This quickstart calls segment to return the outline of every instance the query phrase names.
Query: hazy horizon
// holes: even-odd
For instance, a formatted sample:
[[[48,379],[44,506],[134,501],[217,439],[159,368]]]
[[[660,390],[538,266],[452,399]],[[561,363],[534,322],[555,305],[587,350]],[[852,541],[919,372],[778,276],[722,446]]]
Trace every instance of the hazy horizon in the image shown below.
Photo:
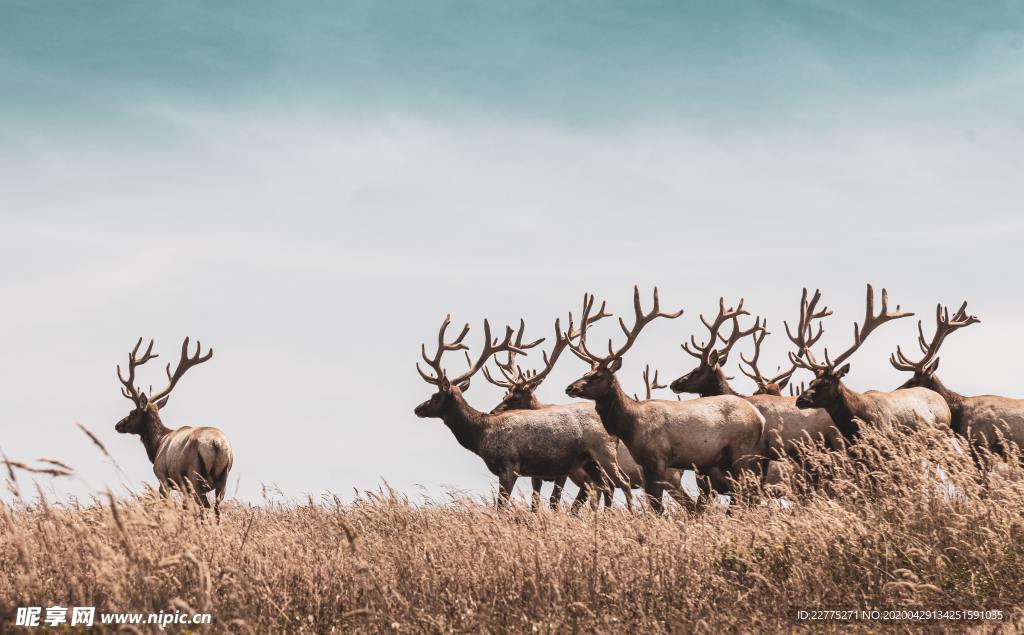
[[[215,425],[227,433],[236,454],[229,492],[256,501],[264,483],[293,496],[377,488],[383,480],[409,495],[491,491],[497,479],[436,420],[419,420],[411,410],[433,392],[414,371],[421,342],[432,343],[444,314],[471,325],[470,346],[478,346],[483,317],[496,326],[525,318],[531,335],[550,337],[554,318],[577,312],[583,291],[596,292],[616,314],[630,315],[632,284],[639,284],[645,303],[658,284],[664,308],[685,308],[682,319],[653,323],[627,357],[619,378],[629,392],[641,392],[640,372],[648,362],[670,381],[694,366],[679,348],[723,296],[770,320],[762,360],[772,368],[784,360],[783,320],[794,320],[801,287],[819,288],[835,314],[825,325],[829,348],[845,347],[863,311],[864,283],[888,287],[892,301],[916,312],[930,332],[936,302],[968,305],[982,320],[944,344],[940,376],[958,392],[1021,396],[1020,284],[1012,279],[1024,225],[1020,212],[1024,149],[1024,3],[1010,2],[969,9],[956,3],[805,3],[500,4],[322,3],[297,8],[233,4],[103,5],[15,2],[0,7],[0,275],[2,339],[0,449],[15,461],[49,457],[69,462],[84,480],[59,485],[74,494],[118,484],[122,478],[75,427],[80,422],[98,435],[134,484],[155,482],[140,442],[112,428],[129,410],[114,372],[139,337],[154,338],[161,358],[140,370],[141,385],[158,385],[186,335],[214,348],[214,358],[182,379],[163,415],[166,425]],[[852,359],[851,388],[892,389],[904,379],[886,360],[897,344],[914,348],[916,317],[882,327]],[[546,402],[568,401],[563,388],[586,369],[567,354],[537,393]],[[481,411],[493,407],[501,393],[478,376],[466,398]],[[739,391],[752,389],[733,359],[728,369]]]

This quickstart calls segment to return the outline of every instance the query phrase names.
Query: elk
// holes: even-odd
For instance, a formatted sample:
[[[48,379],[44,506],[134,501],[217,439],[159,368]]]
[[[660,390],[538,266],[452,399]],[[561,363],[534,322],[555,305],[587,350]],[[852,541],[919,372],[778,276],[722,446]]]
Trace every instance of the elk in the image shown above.
[[[130,413],[116,424],[115,429],[119,433],[139,435],[159,483],[160,493],[166,496],[171,488],[191,492],[199,503],[208,509],[210,505],[208,494],[214,492],[214,509],[219,522],[220,506],[225,494],[227,478],[233,462],[231,446],[222,431],[217,428],[185,426],[172,430],[163,425],[159,411],[167,404],[170,394],[183,375],[191,368],[212,358],[213,350],[201,355],[201,344],[197,340],[195,354],[189,355],[189,340],[187,336],[182,343],[180,359],[173,373],[169,362],[165,368],[169,384],[162,390],[148,395],[135,385],[135,372],[138,367],[159,355],[153,352],[154,340],[150,342],[142,357],[138,355],[143,339],[139,339],[129,355],[126,378],[122,375],[121,366],[117,365],[117,374],[122,386],[121,393],[135,405]]]
[[[505,363],[499,362],[496,355],[493,359],[503,378],[495,377],[485,365],[482,370],[487,381],[506,390],[502,400],[489,414],[497,414],[513,410],[541,410],[547,406],[536,398],[535,391],[548,375],[566,346],[567,338],[576,337],[572,324],[574,318],[569,313],[569,332],[567,336],[562,332],[559,319],[555,319],[555,340],[550,352],[543,352],[544,367],[541,371],[531,370],[524,371],[515,361],[517,350],[523,350],[538,345],[543,339],[530,343],[522,343],[525,324],[521,319],[514,347],[508,351]],[[599,484],[591,484],[587,471],[580,467],[571,474],[559,476],[553,479],[553,487],[549,502],[550,509],[557,509],[560,503],[562,491],[566,481],[571,479],[580,490],[573,507],[578,507],[587,487]],[[531,476],[532,493],[532,507],[535,511],[539,506],[542,486],[545,479]],[[617,460],[615,464],[601,465],[601,469],[608,474],[621,468]],[[591,323],[609,315],[602,306],[598,314],[590,318]],[[628,509],[632,509],[632,497],[628,487],[624,490]],[[603,431],[595,411],[593,415],[595,429]],[[606,507],[611,505],[611,496],[605,496]],[[593,502],[595,508],[600,499],[595,498]]]
[[[580,332],[573,330],[573,318],[570,312],[568,332],[562,332],[559,319],[555,323],[555,342],[550,353],[543,352],[544,367],[541,371],[529,370],[525,371],[515,363],[515,351],[508,351],[506,363],[495,363],[504,378],[496,379],[485,366],[483,371],[486,378],[493,384],[506,389],[505,397],[490,413],[495,414],[512,410],[540,410],[550,406],[540,402],[535,395],[536,390],[549,374],[558,358],[568,345],[569,341],[578,337]],[[620,475],[620,484],[625,497],[627,508],[632,510],[632,490],[642,487],[642,472],[624,444],[619,439],[609,436],[609,440],[616,445],[615,465],[599,465],[607,475],[616,469]],[[571,474],[562,476],[554,480],[554,486],[549,503],[552,509],[557,508],[566,479],[571,479],[580,489],[581,495],[590,478],[584,469],[578,469]],[[591,425],[602,434],[607,434],[593,405],[588,403],[590,407],[588,414]],[[670,483],[678,494],[685,496],[679,485],[683,472],[675,470],[670,472]],[[649,399],[653,389],[664,387],[658,385],[656,375],[651,382],[648,367],[643,376]],[[534,476],[532,480],[534,507],[538,504],[543,479]],[[606,303],[602,304],[596,315],[588,317],[588,325],[612,314],[605,313]],[[612,503],[607,491],[605,495],[606,507]],[[521,338],[522,322],[517,340]],[[575,505],[580,504],[578,497]]]
[[[466,402],[462,394],[469,388],[471,377],[482,368],[489,357],[511,350],[525,355],[525,347],[516,347],[512,341],[513,329],[507,326],[503,340],[492,339],[488,321],[484,320],[484,345],[478,358],[470,363],[468,371],[451,380],[441,363],[444,352],[469,349],[463,342],[469,331],[468,323],[454,340],[446,342],[445,335],[452,318],[447,315],[439,330],[437,350],[432,358],[427,355],[426,345],[421,346],[421,356],[432,373],[424,372],[417,363],[416,368],[422,378],[437,389],[431,398],[417,406],[414,411],[420,418],[440,418],[451,431],[462,446],[481,457],[490,471],[499,478],[498,508],[505,506],[517,479],[522,476],[553,480],[581,469],[585,471],[591,483],[598,483],[603,493],[612,485],[619,486],[618,470],[605,474],[599,466],[615,464],[615,443],[593,422],[585,404],[546,406],[533,410],[508,410],[492,414],[480,412]],[[583,488],[580,504],[589,498],[588,488]]]
[[[951,426],[954,432],[966,438],[974,448],[982,446],[997,452],[1004,451],[1002,439],[1024,446],[1024,400],[1015,399],[992,395],[964,396],[946,387],[936,374],[939,363],[938,352],[946,336],[959,329],[981,321],[975,316],[967,314],[966,300],[951,318],[948,307],[936,306],[936,329],[930,341],[925,339],[922,322],[918,322],[918,344],[923,354],[920,360],[912,361],[899,347],[889,360],[896,369],[913,372],[913,376],[902,385],[901,389],[917,387],[927,388],[941,395],[951,411]]]
[[[854,323],[853,345],[832,360],[826,348],[824,363],[817,362],[809,347],[802,357],[789,353],[792,363],[815,373],[815,377],[797,399],[795,404],[800,408],[822,408],[827,410],[838,429],[847,440],[855,441],[862,422],[895,424],[914,429],[921,423],[942,428],[949,428],[951,419],[950,409],[939,394],[926,388],[918,387],[899,389],[891,392],[873,391],[859,393],[848,388],[841,380],[850,370],[849,363],[843,364],[860,347],[871,332],[884,323],[913,315],[911,312],[902,312],[898,305],[895,311],[889,311],[887,290],[882,288],[880,312],[874,313],[874,290],[868,283],[863,326]]]
[[[661,313],[657,289],[653,290],[653,310],[644,313],[638,288],[634,287],[634,324],[629,328],[621,317],[618,323],[626,337],[625,343],[616,349],[609,340],[607,355],[598,355],[587,346],[588,318],[594,296],[585,296],[580,336],[575,344],[570,343],[570,349],[592,368],[565,389],[568,395],[592,400],[606,430],[623,441],[642,469],[645,491],[653,510],[663,511],[662,496],[670,468],[693,469],[698,473],[718,468],[722,473],[732,475],[748,470],[760,473],[763,461],[762,441],[765,420],[750,403],[738,397],[727,395],[703,398],[691,401],[633,400],[624,393],[615,374],[621,368],[623,355],[630,349],[645,326],[658,317],[674,319],[684,312]],[[728,489],[728,483],[716,483],[722,492]],[[698,501],[699,506],[708,500],[704,494]]]
[[[718,315],[710,324],[702,315],[701,320],[709,332],[709,339],[701,346],[692,335],[689,344],[682,344],[682,349],[699,360],[698,367],[671,383],[671,388],[675,393],[692,392],[702,396],[725,395],[741,396],[732,389],[722,368],[732,347],[743,337],[753,335],[754,349],[752,357],[748,359],[741,354],[741,358],[752,370],[746,371],[741,364],[741,371],[756,382],[758,388],[755,394],[745,398],[756,407],[765,419],[767,457],[774,460],[795,452],[796,441],[823,439],[828,447],[837,447],[840,437],[828,413],[820,409],[803,410],[796,406],[796,397],[781,396],[781,389],[787,385],[798,367],[794,364],[788,369],[766,378],[757,367],[761,344],[768,333],[764,324],[755,318],[753,327],[745,330],[739,328],[738,320],[741,316],[750,314],[743,308],[742,298],[735,308],[727,308],[721,297]],[[799,320],[794,330],[785,322],[786,333],[800,355],[821,338],[823,330],[820,324],[817,333],[813,333],[813,322],[832,314],[827,308],[816,309],[821,295],[819,290],[808,301],[808,291],[804,288],[801,299]],[[728,339],[719,332],[729,319],[734,323]],[[719,339],[725,344],[718,347]]]

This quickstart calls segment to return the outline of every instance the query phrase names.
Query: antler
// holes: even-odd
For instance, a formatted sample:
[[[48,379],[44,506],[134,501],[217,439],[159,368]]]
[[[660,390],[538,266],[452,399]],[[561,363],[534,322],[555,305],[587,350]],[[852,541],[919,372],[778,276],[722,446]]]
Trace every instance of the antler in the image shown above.
[[[643,373],[643,380],[645,385],[646,395],[646,399],[648,400],[652,399],[653,391],[659,389],[667,387],[667,386],[658,383],[658,371],[655,370],[653,378],[650,375],[650,366],[646,364]]]
[[[137,357],[138,351],[143,341],[141,336],[129,355],[128,370],[128,378],[123,377],[120,365],[117,366],[117,375],[123,386],[121,390],[123,395],[131,400],[138,405],[141,400],[141,395],[138,388],[134,384],[136,367],[141,365],[153,358],[158,357],[158,354],[152,352],[155,341],[151,340],[145,352],[141,358]]]
[[[440,364],[441,358],[445,352],[469,349],[463,342],[470,329],[469,324],[465,324],[460,334],[454,341],[446,343],[444,338],[447,329],[451,322],[451,315],[447,314],[439,330],[438,341],[438,347],[433,358],[427,356],[425,343],[421,345],[421,355],[424,361],[434,372],[434,376],[428,375],[419,366],[419,362],[415,363],[417,370],[423,379],[430,384],[438,385],[445,372]]]
[[[918,345],[924,355],[919,361],[915,362],[906,356],[898,345],[896,352],[890,358],[890,362],[896,369],[917,372],[924,372],[926,367],[936,358],[940,347],[946,337],[952,332],[980,321],[977,317],[966,313],[967,301],[965,300],[954,315],[950,317],[948,307],[944,307],[938,303],[936,307],[936,328],[930,343],[924,337],[922,321],[918,321]]]
[[[553,368],[557,360],[568,346],[570,342],[581,335],[581,331],[574,328],[574,320],[571,311],[568,316],[568,330],[563,332],[561,328],[559,319],[555,319],[555,343],[550,352],[546,351],[542,353],[544,367],[541,371],[531,370],[524,371],[520,366],[514,364],[515,352],[511,350],[504,365],[496,360],[496,365],[506,381],[496,380],[492,377],[487,368],[483,369],[485,377],[492,383],[510,390],[516,387],[524,387],[533,390],[542,383]],[[604,301],[595,316],[586,315],[585,319],[588,326],[603,318],[613,315],[605,311],[606,304]],[[532,344],[521,348],[528,348],[540,343],[544,338]]]
[[[638,286],[634,286],[634,303],[635,319],[632,327],[628,329],[624,321],[620,316],[619,324],[626,337],[625,343],[617,349],[613,348],[612,342],[609,338],[607,356],[600,356],[593,353],[586,347],[586,336],[588,328],[592,322],[588,320],[594,300],[594,296],[590,294],[584,294],[584,310],[580,330],[579,344],[574,345],[570,342],[569,347],[577,356],[591,364],[601,364],[609,362],[620,357],[629,350],[644,327],[658,317],[673,319],[683,314],[683,310],[673,313],[665,313],[660,311],[660,304],[657,286],[653,291],[653,306],[651,311],[646,313],[643,310]]]
[[[507,351],[507,360],[504,365],[497,361],[496,356],[494,361],[508,381],[502,381],[494,378],[485,365],[482,369],[485,377],[489,382],[498,386],[510,389],[515,385],[517,380],[522,378],[522,370],[514,364],[517,351],[532,348],[543,342],[545,338],[540,338],[532,342],[524,343],[523,339],[525,327],[525,321],[521,318],[520,323],[513,346],[515,349]],[[556,320],[556,336],[560,335],[558,330]]]
[[[540,340],[534,343],[518,347],[512,342],[514,331],[511,326],[507,326],[504,338],[499,342],[496,338],[492,339],[489,321],[484,319],[484,348],[474,363],[466,351],[466,356],[469,367],[465,372],[454,379],[450,380],[451,384],[459,384],[471,378],[485,363],[491,356],[504,351],[514,351],[520,354],[526,354],[524,349],[539,344]],[[433,358],[427,356],[425,344],[421,345],[421,354],[425,363],[436,373],[432,376],[426,373],[416,364],[417,370],[423,379],[432,385],[440,385],[442,378],[446,377],[446,372],[441,365],[440,361],[445,352],[460,350],[468,351],[468,347],[462,342],[469,331],[469,325],[465,324],[459,336],[453,342],[445,342],[444,336],[451,320],[448,314],[439,329],[438,346]]]
[[[735,343],[747,335],[753,333],[757,330],[756,321],[754,327],[746,331],[741,330],[738,323],[738,318],[743,315],[749,315],[749,312],[743,309],[744,300],[742,297],[735,308],[727,308],[724,303],[724,297],[721,297],[718,315],[710,325],[702,313],[699,318],[709,331],[709,340],[703,345],[697,343],[695,336],[691,335],[690,342],[681,344],[682,348],[691,355],[699,359],[705,364],[710,364],[710,355],[719,339],[726,344],[719,351],[719,357],[726,355]],[[720,337],[719,331],[728,319],[733,319],[733,330],[729,338]],[[695,350],[691,350],[689,344],[691,344]]]
[[[817,373],[829,370],[845,361],[859,348],[870,333],[880,325],[895,319],[912,316],[913,312],[901,312],[898,304],[894,312],[888,309],[888,299],[887,290],[883,287],[881,297],[881,309],[878,314],[874,314],[874,294],[872,285],[867,284],[866,307],[863,327],[858,323],[854,323],[854,342],[849,348],[833,360],[829,358],[828,350],[825,348],[825,363],[819,363],[815,360],[810,350],[804,350],[806,361],[791,352],[789,355],[792,362],[799,366],[813,371]]]
[[[788,322],[783,321],[787,336],[797,349],[796,357],[800,358],[810,354],[810,348],[819,341],[823,334],[823,327],[819,322],[817,333],[813,329],[813,322],[833,314],[827,306],[818,311],[817,305],[821,298],[820,288],[816,290],[812,298],[808,301],[808,290],[803,287],[798,322],[794,333]],[[789,369],[782,371],[780,365],[778,374],[766,379],[757,366],[761,344],[767,333],[765,320],[760,326],[759,331],[754,338],[754,352],[752,358],[748,359],[741,354],[741,359],[750,367],[752,372],[747,372],[741,364],[740,370],[747,376],[754,380],[763,391],[771,384],[775,384],[782,388],[789,382],[793,374],[801,365],[793,360]]]
[[[172,374],[169,362],[166,367],[166,372],[169,383],[164,389],[157,393],[149,396],[150,401],[158,401],[168,396],[182,376],[191,368],[212,358],[214,350],[210,349],[205,355],[201,355],[201,344],[197,339],[195,355],[190,356],[188,353],[190,338],[186,337],[183,342],[181,349],[181,356],[178,365]]]

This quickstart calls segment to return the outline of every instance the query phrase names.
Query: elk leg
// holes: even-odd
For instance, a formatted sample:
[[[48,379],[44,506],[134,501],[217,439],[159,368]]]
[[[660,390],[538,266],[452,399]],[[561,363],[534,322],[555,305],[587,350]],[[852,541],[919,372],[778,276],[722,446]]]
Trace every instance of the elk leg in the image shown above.
[[[628,483],[620,488],[623,492],[627,509],[630,513],[634,512],[632,491]]]
[[[610,507],[611,491],[611,482],[607,475],[600,465],[593,460],[589,460],[583,466],[587,473],[590,481],[594,486],[596,490],[596,495],[592,503],[592,508],[596,510],[600,504],[603,495],[606,500],[606,507]]]
[[[497,505],[499,509],[503,509],[508,505],[510,496],[515,484],[517,477],[515,471],[509,470],[499,476],[499,497]]]
[[[541,491],[543,482],[541,478],[532,476],[531,481],[533,493],[531,499],[531,511],[536,512],[539,508],[541,496]]]
[[[561,501],[562,493],[567,477],[568,476],[562,476],[555,479],[554,484],[549,502],[549,505],[552,510],[557,510]]]
[[[651,468],[644,466],[644,488],[650,506],[653,511],[658,514],[662,514],[664,510],[662,498],[663,494],[663,485],[664,469]]]
[[[576,498],[572,504],[571,509],[572,513],[576,514],[581,506],[589,500],[591,494],[590,490],[592,485],[587,481],[580,483],[578,493]]]

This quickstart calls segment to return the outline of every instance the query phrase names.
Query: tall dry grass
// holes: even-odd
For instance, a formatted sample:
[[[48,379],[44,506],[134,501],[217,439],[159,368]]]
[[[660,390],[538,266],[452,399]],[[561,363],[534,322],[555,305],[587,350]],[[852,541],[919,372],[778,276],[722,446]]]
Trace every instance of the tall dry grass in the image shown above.
[[[819,455],[814,464],[820,487],[799,484],[785,494],[791,503],[714,509],[695,517],[677,509],[662,517],[616,509],[594,513],[531,513],[522,505],[501,513],[483,502],[459,498],[414,505],[393,492],[367,493],[347,505],[332,497],[302,503],[228,504],[220,526],[149,493],[126,498],[100,496],[86,504],[29,502],[22,496],[0,507],[0,632],[12,631],[15,606],[94,606],[109,611],[187,610],[213,613],[211,632],[486,631],[778,631],[795,627],[837,631],[895,629],[1014,631],[1024,626],[1024,488],[1015,459],[993,472],[984,472],[939,433],[874,431],[850,454]],[[1002,609],[1004,622],[796,623],[800,609]]]

